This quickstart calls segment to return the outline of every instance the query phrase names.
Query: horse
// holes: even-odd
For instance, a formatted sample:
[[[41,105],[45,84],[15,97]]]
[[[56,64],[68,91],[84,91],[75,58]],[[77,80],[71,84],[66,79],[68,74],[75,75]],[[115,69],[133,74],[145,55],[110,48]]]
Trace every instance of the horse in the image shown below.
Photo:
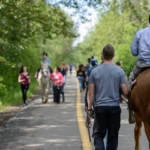
[[[50,78],[50,73],[49,68],[47,63],[41,63],[41,68],[38,76],[38,80],[39,84],[41,87],[42,101],[42,103],[47,103],[48,101],[48,94],[50,86],[50,81],[49,76]]]
[[[130,97],[129,102],[133,112],[134,113],[135,121],[134,135],[135,141],[135,150],[141,150],[140,145],[140,139],[142,123],[144,124],[145,131],[149,144],[149,150],[150,150],[150,69],[148,69],[144,71],[137,77],[136,82],[130,94]]]

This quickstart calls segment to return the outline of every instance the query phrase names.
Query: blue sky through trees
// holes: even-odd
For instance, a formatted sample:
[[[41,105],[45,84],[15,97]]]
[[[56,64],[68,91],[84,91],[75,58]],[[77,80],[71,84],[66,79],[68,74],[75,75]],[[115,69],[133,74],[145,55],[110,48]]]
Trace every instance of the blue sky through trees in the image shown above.
[[[65,5],[60,3],[60,1],[63,2],[60,0],[47,0],[47,2],[51,4],[60,6],[65,12],[71,16],[74,22],[75,26],[76,28],[77,26],[77,31],[79,35],[80,36],[76,38],[74,42],[73,46],[75,46],[79,43],[83,41],[84,37],[88,34],[88,32],[92,30],[92,29],[96,23],[98,16],[97,18],[98,14],[96,8],[89,7],[87,4],[87,2],[77,0],[77,2],[78,8],[75,8],[76,6],[77,5],[73,3],[76,1],[72,1],[72,3],[70,7],[65,6]]]

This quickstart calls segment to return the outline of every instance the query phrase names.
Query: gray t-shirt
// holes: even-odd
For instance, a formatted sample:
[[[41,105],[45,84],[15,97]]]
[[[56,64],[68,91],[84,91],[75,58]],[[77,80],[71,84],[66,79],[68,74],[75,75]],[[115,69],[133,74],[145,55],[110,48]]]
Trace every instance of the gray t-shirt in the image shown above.
[[[93,69],[90,75],[89,82],[89,84],[94,84],[95,86],[95,92],[96,96],[94,102],[94,106],[119,106],[120,99],[119,92],[119,88],[121,84],[126,84],[126,76],[124,70],[117,66],[112,64],[102,64],[97,67]]]

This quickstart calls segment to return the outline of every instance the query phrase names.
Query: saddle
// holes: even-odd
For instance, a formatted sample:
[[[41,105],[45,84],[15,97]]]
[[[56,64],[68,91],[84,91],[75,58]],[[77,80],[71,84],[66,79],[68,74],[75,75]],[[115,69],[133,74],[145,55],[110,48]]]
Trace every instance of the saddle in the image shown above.
[[[150,66],[146,67],[144,67],[140,73],[136,78],[143,72],[144,71],[148,69],[150,69]],[[136,79],[131,83],[131,92],[136,82]]]
[[[133,87],[135,86],[137,77],[144,71],[148,69],[150,69],[150,67],[146,67],[145,69],[144,67],[140,73],[132,83],[131,86],[131,90],[129,94],[128,101],[128,108],[127,108],[129,111],[129,119],[128,117],[129,124],[131,124],[135,123],[134,112],[133,114],[132,108],[130,102],[130,98]]]

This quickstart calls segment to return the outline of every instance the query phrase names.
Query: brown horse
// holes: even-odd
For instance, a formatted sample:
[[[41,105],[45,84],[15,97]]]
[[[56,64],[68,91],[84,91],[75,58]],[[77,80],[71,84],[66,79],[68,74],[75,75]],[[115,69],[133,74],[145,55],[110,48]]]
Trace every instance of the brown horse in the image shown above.
[[[147,136],[147,138],[149,142],[149,150],[150,148],[150,69],[148,69],[144,71],[137,77],[135,86],[133,88],[131,92],[130,99],[130,105],[134,113],[135,119],[135,127],[134,131],[135,145],[135,150],[141,150],[140,145],[140,139],[142,123],[144,124],[145,132]]]

